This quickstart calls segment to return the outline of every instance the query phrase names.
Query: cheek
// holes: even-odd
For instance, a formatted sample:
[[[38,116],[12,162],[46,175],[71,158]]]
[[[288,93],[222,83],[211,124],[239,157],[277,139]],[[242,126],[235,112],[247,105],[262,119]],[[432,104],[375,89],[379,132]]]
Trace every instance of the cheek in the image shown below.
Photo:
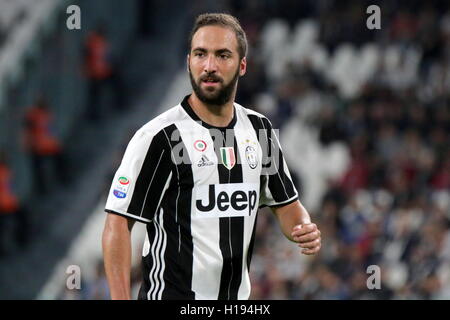
[[[239,77],[241,69],[240,66],[237,66],[234,64],[229,68],[229,72],[227,72],[227,82],[229,83],[231,81],[237,76]]]
[[[199,77],[201,73],[201,70],[194,64],[190,63],[188,67],[191,74],[193,78],[197,80]]]

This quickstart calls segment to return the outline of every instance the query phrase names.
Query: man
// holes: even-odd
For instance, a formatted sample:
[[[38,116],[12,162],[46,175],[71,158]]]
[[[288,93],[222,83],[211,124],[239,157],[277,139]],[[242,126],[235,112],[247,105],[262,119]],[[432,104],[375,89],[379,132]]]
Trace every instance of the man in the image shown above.
[[[26,245],[28,241],[28,237],[30,230],[30,225],[28,216],[28,212],[21,204],[19,198],[13,188],[13,173],[7,162],[6,154],[0,149],[0,257],[4,254],[10,253],[14,247],[15,239],[22,246]]]
[[[121,76],[114,64],[112,52],[112,46],[102,25],[99,25],[96,29],[88,34],[84,48],[85,74],[87,79],[88,91],[88,107],[86,117],[94,122],[98,121],[101,115],[101,99],[106,89],[115,95],[115,103],[114,107],[118,110],[124,108],[125,104],[125,100],[124,90]]]
[[[313,254],[319,251],[321,243],[320,233],[299,201],[276,137],[270,123],[265,117],[234,102],[239,77],[245,74],[247,44],[245,34],[235,17],[224,14],[205,14],[198,17],[191,33],[190,48],[187,61],[193,92],[178,105],[157,117],[138,130],[128,146],[121,164],[115,175],[106,206],[107,216],[103,238],[105,268],[113,299],[130,299],[130,267],[131,255],[130,232],[135,220],[147,223],[147,235],[143,250],[143,280],[138,299],[248,299],[250,292],[249,268],[253,245],[258,207],[269,206],[277,217],[284,235],[290,240],[298,243],[304,254]]]
[[[47,166],[51,165],[53,172],[59,179],[62,184],[66,183],[68,179],[68,172],[65,163],[64,149],[62,144],[55,133],[55,117],[45,98],[41,96],[32,107],[28,109],[25,118],[25,137],[26,147],[30,155],[31,161],[33,167],[34,181],[34,188],[37,193],[44,194],[49,191],[50,186],[55,183],[48,178]]]

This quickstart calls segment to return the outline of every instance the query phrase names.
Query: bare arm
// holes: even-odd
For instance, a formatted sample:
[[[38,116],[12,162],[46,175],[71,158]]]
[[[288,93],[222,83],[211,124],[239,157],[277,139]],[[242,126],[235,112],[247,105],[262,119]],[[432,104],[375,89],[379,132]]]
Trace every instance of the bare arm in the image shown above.
[[[118,215],[109,213],[107,216],[103,233],[102,241],[104,261],[106,274],[110,289],[111,299],[116,300],[130,300],[131,298],[130,278],[131,268],[131,230],[134,224],[134,221]]]
[[[311,219],[307,211],[299,201],[294,202],[284,206],[271,208],[279,222],[283,234],[290,240],[299,244],[299,247],[303,248],[302,253],[309,255],[317,253],[320,249],[321,243],[320,231],[314,223],[311,223]]]

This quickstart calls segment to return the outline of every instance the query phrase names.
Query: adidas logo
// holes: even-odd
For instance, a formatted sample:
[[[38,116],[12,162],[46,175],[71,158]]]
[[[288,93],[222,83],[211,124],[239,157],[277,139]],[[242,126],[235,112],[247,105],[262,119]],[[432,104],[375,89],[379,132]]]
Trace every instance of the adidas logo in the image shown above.
[[[214,165],[214,163],[208,159],[205,155],[202,155],[202,156],[197,165],[199,166],[197,167],[201,167]]]

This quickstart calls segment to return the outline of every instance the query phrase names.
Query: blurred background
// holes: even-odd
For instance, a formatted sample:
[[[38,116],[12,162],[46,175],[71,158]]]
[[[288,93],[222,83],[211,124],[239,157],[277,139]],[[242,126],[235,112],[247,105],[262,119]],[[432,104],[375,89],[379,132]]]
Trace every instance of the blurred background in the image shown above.
[[[105,218],[104,207],[109,186],[129,140],[136,130],[156,115],[179,103],[191,89],[186,71],[187,37],[196,16],[204,12],[229,12],[239,18],[249,40],[248,72],[239,82],[237,102],[265,114],[280,131],[282,146],[302,201],[321,230],[323,242],[321,253],[314,257],[301,256],[297,246],[284,238],[270,211],[260,210],[251,273],[253,299],[450,299],[450,6],[448,1],[256,0],[239,1],[85,0],[0,0],[0,299],[110,299],[102,263],[101,234]],[[133,294],[135,298],[140,284],[140,259],[145,228],[137,223],[133,231]],[[366,8],[374,3],[381,8],[381,29],[368,30]],[[66,25],[69,5],[78,5],[81,10],[81,30],[69,30]],[[381,289],[367,289],[367,267],[375,264],[381,269]],[[68,290],[66,286],[73,264],[81,269],[81,290]]]

